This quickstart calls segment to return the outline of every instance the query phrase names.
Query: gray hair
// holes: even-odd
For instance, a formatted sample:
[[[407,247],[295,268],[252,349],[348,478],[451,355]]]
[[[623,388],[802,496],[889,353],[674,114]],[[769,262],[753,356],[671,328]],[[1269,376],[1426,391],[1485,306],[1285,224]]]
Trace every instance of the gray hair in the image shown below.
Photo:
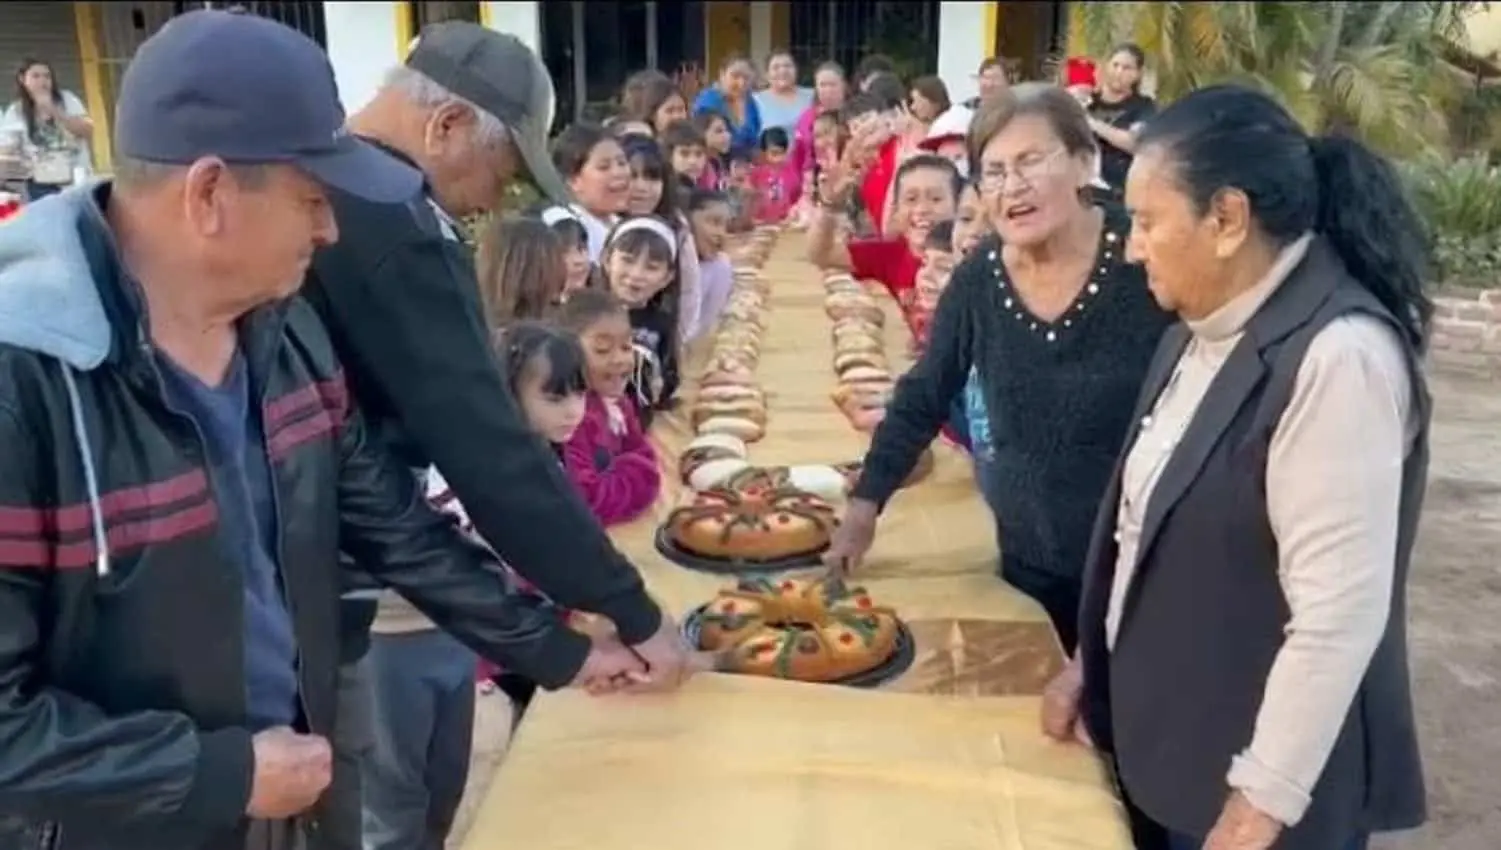
[[[498,146],[510,139],[509,130],[500,119],[468,100],[455,94],[425,75],[407,66],[396,66],[388,72],[383,84],[383,88],[395,91],[411,102],[421,107],[432,108],[455,103],[466,107],[474,112],[477,122],[477,142],[487,146]]]

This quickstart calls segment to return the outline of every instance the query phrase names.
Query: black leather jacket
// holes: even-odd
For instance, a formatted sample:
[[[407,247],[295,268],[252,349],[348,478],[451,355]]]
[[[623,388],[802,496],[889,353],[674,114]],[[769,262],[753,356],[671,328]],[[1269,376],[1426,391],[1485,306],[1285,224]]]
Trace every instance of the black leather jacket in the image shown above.
[[[107,201],[108,186],[40,201],[0,232],[0,847],[62,847],[71,850],[242,850],[245,811],[253,774],[252,730],[246,728],[241,570],[218,546],[216,502],[205,472],[204,445],[193,423],[168,403],[147,337],[141,294],[120,268],[99,205]],[[334,732],[341,547],[479,652],[552,687],[571,680],[587,655],[588,641],[509,587],[489,551],[466,541],[451,522],[428,508],[409,470],[367,441],[361,418],[351,407],[330,342],[311,308],[298,300],[256,311],[242,320],[242,345],[258,392],[276,499],[282,580],[298,643],[301,708],[307,730],[331,738]],[[318,829],[317,810],[305,818],[310,831]]]

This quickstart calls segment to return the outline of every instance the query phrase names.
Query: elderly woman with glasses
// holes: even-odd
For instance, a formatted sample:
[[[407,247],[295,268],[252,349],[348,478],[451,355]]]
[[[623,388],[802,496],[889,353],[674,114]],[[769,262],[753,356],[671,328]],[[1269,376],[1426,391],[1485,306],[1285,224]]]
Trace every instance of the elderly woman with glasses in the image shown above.
[[[1082,106],[1061,87],[1028,83],[1013,88],[985,104],[970,125],[969,142],[985,210],[996,230],[957,268],[937,308],[928,349],[901,381],[865,458],[863,472],[829,555],[834,566],[855,567],[870,547],[879,513],[949,416],[974,367],[989,414],[994,454],[986,473],[1004,544],[1000,575],[1044,606],[1066,650],[1075,647],[1081,580],[1091,526],[1129,424],[1129,415],[1155,348],[1171,317],[1154,303],[1141,270],[1125,261],[1129,223],[1120,207],[1097,207],[1089,190],[1098,148]]]

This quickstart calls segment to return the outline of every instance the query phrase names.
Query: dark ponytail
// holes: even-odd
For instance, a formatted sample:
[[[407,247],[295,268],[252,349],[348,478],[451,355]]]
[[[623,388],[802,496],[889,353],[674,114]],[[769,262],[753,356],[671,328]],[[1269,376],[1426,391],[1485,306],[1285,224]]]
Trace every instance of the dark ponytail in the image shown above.
[[[1242,86],[1224,85],[1195,90],[1146,122],[1138,141],[1138,152],[1155,147],[1165,148],[1174,164],[1180,185],[1202,214],[1218,192],[1232,187],[1246,194],[1260,230],[1277,245],[1286,245],[1312,229],[1322,235],[1337,253],[1352,277],[1371,292],[1402,326],[1406,343],[1420,352],[1425,347],[1435,306],[1422,287],[1429,267],[1429,250],[1424,228],[1390,164],[1355,139],[1337,137],[1311,139],[1286,110],[1265,94]]]
[[[1399,176],[1388,162],[1357,141],[1346,137],[1320,137],[1309,141],[1317,177],[1319,202],[1315,229],[1329,241],[1353,277],[1367,287],[1404,327],[1409,343],[1421,352],[1426,347],[1435,307],[1424,286],[1430,268],[1429,243],[1423,223],[1402,188]]]

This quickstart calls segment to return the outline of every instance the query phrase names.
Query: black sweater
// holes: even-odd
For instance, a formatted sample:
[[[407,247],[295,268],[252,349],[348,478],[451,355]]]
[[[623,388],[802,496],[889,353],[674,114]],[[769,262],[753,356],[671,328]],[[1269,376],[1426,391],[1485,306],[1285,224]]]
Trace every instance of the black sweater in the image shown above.
[[[1073,305],[1052,324],[1035,319],[1011,290],[997,238],[991,237],[957,268],[936,310],[927,351],[899,383],[884,421],[876,431],[855,496],[884,505],[937,434],[975,366],[989,415],[996,456],[989,473],[994,477],[997,513],[1005,552],[1029,567],[1072,578],[1080,577],[1094,518],[1126,433],[1139,388],[1161,334],[1173,319],[1153,301],[1140,268],[1123,262],[1129,223],[1120,208],[1108,208],[1095,271]]]

